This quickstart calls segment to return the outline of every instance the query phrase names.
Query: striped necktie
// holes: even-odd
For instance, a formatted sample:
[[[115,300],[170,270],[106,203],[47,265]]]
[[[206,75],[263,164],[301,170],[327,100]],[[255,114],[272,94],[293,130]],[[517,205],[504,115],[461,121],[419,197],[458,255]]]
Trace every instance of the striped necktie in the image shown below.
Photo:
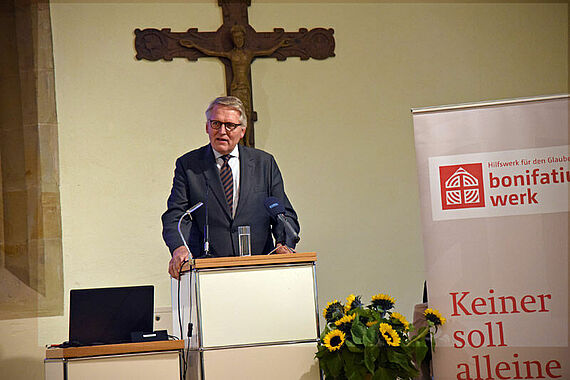
[[[227,203],[228,203],[230,214],[234,211],[232,209],[233,207],[233,178],[232,171],[230,167],[228,162],[231,156],[228,155],[221,156],[223,163],[220,169],[220,177],[224,191]]]

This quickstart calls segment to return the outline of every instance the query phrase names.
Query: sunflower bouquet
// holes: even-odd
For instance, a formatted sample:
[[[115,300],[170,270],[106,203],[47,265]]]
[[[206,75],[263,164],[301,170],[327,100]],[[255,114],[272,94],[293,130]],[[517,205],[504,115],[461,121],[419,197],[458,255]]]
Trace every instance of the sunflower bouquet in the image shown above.
[[[427,309],[424,314],[429,325],[416,331],[404,316],[392,310],[395,304],[394,298],[384,294],[373,295],[370,305],[364,306],[360,297],[350,294],[345,305],[337,300],[328,303],[323,312],[326,322],[326,326],[321,334],[316,355],[321,369],[327,379],[349,380],[364,379],[382,380],[411,379],[419,374],[418,368],[428,351],[425,336],[429,333],[434,334],[433,327],[437,332],[437,327],[445,323],[445,319],[436,309]]]

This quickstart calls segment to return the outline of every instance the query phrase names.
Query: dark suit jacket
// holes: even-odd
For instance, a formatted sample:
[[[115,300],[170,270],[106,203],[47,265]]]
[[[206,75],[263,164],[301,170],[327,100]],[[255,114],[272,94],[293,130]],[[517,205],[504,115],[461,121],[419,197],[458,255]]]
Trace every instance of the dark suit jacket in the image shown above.
[[[294,244],[287,240],[283,226],[272,220],[264,206],[265,199],[270,196],[276,197],[285,206],[287,218],[296,230],[300,231],[297,216],[285,193],[281,174],[273,156],[260,150],[239,145],[240,159],[240,189],[238,205],[233,220],[225,198],[212,148],[209,144],[190,152],[177,159],[171,193],[168,199],[166,212],[162,215],[163,237],[171,252],[183,244],[177,229],[178,222],[183,213],[198,202],[205,204],[192,214],[192,224],[186,216],[180,226],[194,258],[204,255],[204,229],[207,208],[210,243],[210,254],[217,256],[239,256],[237,227],[247,225],[251,227],[251,254],[266,254],[274,248],[272,232],[276,242],[284,243],[293,248]]]

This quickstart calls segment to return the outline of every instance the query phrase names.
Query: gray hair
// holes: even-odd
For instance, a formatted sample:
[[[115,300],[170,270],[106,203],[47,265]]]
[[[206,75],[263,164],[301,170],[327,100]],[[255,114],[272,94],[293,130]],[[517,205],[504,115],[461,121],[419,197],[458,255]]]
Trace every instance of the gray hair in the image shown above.
[[[210,119],[211,112],[215,106],[219,106],[226,107],[236,110],[240,112],[240,122],[244,128],[247,127],[247,118],[244,105],[240,99],[234,96],[225,96],[223,97],[219,97],[213,100],[209,105],[205,113],[207,120],[211,120]]]

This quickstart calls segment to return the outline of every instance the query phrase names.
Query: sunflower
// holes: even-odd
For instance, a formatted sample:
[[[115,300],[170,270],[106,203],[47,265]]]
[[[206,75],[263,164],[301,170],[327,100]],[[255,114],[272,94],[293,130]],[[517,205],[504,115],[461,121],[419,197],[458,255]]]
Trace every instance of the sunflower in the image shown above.
[[[402,325],[405,331],[409,330],[409,323],[404,316],[399,313],[395,312],[391,314],[391,319],[394,324],[394,321],[396,325]]]
[[[400,338],[396,331],[387,323],[381,323],[379,327],[379,328],[381,335],[386,343],[390,346],[394,346],[396,347],[400,345]]]
[[[446,323],[446,319],[442,316],[438,310],[430,308],[429,308],[425,310],[424,314],[427,320],[433,322],[435,326],[437,326],[442,325]]]
[[[352,323],[356,317],[356,313],[351,315],[346,315],[339,319],[339,320],[335,321],[335,325],[342,331],[347,333],[350,332],[351,326],[352,328]]]
[[[341,348],[345,341],[345,333],[337,329],[335,329],[325,335],[323,342],[324,346],[328,348],[328,350],[332,352],[333,351],[339,350]]]
[[[393,307],[395,303],[395,299],[389,296],[389,295],[382,294],[378,294],[371,297],[373,298],[371,299],[373,308],[374,307],[378,307],[385,311],[389,310]]]
[[[343,317],[344,313],[344,308],[342,304],[337,300],[336,299],[331,302],[329,302],[325,308],[323,310],[323,315],[327,322],[334,322]]]
[[[347,313],[352,310],[356,309],[362,306],[361,297],[359,296],[355,296],[353,293],[346,298],[347,299],[347,303],[345,307],[344,308],[345,313]]]

